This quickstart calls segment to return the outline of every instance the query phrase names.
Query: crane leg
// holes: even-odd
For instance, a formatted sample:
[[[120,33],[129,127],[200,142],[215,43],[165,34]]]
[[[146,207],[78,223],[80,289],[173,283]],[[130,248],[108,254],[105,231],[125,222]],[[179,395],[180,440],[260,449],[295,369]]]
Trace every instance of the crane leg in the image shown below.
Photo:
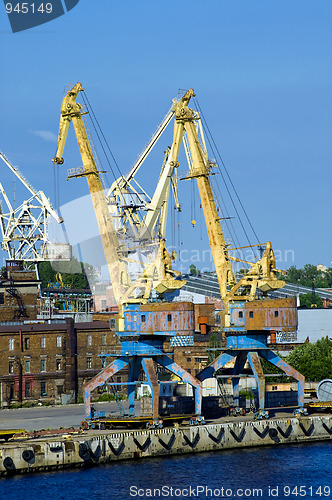
[[[247,356],[251,368],[255,377],[257,383],[259,399],[259,409],[264,411],[265,403],[265,379],[259,356],[257,352],[248,352]]]
[[[205,379],[213,377],[214,373],[225,365],[230,361],[239,353],[235,352],[227,353],[229,352],[223,352],[222,354],[206,367],[199,373],[196,376],[197,379],[201,381],[205,380]]]
[[[111,377],[126,366],[127,366],[128,362],[123,359],[118,358],[100,372],[94,377],[85,385],[83,389],[83,393],[85,409],[85,417],[89,420],[91,417],[91,392],[96,388],[102,385]]]
[[[291,366],[279,357],[275,352],[267,350],[263,350],[260,354],[265,359],[282,370],[283,372],[292,377],[298,381],[298,405],[302,407],[304,404],[304,391],[305,377]]]
[[[155,369],[154,363],[152,358],[144,358],[142,361],[142,366],[147,378],[152,391],[152,397],[153,417],[157,420],[159,413],[159,387],[157,375]]]

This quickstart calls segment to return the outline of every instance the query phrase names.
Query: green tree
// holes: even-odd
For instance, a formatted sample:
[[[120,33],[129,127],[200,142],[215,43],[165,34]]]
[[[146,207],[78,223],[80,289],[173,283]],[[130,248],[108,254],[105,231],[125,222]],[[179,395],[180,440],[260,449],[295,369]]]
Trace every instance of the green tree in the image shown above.
[[[317,341],[316,343],[312,344],[308,342],[294,348],[292,352],[287,356],[286,361],[303,375],[307,381],[320,381],[326,378],[332,378],[331,354],[332,342],[327,337]]]
[[[332,286],[332,268],[330,268],[325,271],[318,270],[316,266],[311,264],[307,264],[301,269],[297,269],[296,266],[292,266],[288,269],[287,274],[286,281],[290,283],[298,284],[309,287],[320,288],[327,288]]]
[[[296,284],[300,282],[302,271],[301,269],[297,269],[296,266],[292,266],[288,269],[287,274],[288,275],[284,278],[287,282]]]
[[[329,288],[332,288],[332,268],[329,268],[325,271],[324,276],[327,283],[327,287]]]
[[[189,268],[190,274],[194,276],[198,276],[200,273],[200,272],[196,267],[194,264],[191,264]]]
[[[74,257],[69,261],[51,261],[41,262],[39,265],[39,270],[40,278],[42,281],[42,287],[45,288],[51,283],[55,283],[57,281],[56,274],[60,273],[65,287],[76,289],[83,289],[88,288],[89,284],[85,271],[85,266],[88,266],[90,274],[92,272],[90,268],[93,266],[86,265],[80,262]]]
[[[300,294],[300,306],[304,306],[305,307],[310,308],[314,307],[321,308],[323,307],[323,303],[321,298],[316,294],[310,293],[306,294]]]
[[[40,278],[42,281],[42,288],[46,288],[50,282],[51,283],[52,283],[56,281],[56,271],[54,270],[50,261],[46,261],[44,262],[40,262],[38,266]]]
[[[208,364],[209,364],[217,358],[220,354],[220,350],[216,350],[221,347],[221,342],[217,333],[213,333],[210,338],[209,340],[208,347]]]

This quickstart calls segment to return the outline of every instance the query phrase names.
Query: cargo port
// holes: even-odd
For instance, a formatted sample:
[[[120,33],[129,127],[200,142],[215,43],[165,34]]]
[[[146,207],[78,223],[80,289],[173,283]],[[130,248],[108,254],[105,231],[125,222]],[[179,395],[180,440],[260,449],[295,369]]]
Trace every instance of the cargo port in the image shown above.
[[[0,338],[3,361],[9,369],[5,375],[0,374],[2,409],[27,402],[71,404],[83,398],[81,426],[45,430],[10,428],[0,430],[0,475],[93,465],[120,460],[246,447],[330,440],[332,435],[330,380],[317,387],[318,400],[305,401],[306,386],[304,376],[284,360],[277,348],[277,338],[293,339],[299,325],[296,295],[281,293],[287,287],[283,270],[278,269],[271,242],[237,246],[226,239],[223,228],[231,217],[221,211],[212,179],[219,167],[207,152],[203,115],[197,102],[195,111],[188,106],[196,97],[192,88],[174,100],[170,109],[129,173],[116,179],[106,193],[84,118],[91,109],[81,82],[68,90],[62,102],[57,148],[53,163],[62,168],[67,135],[72,122],[81,156],[82,166],[68,170],[68,179],[86,177],[110,279],[114,304],[105,311],[94,310],[88,289],[65,288],[60,272],[56,282],[42,290],[38,267],[41,262],[70,261],[70,245],[50,243],[47,232],[47,217],[53,217],[59,225],[63,223],[43,193],[34,189],[1,152],[1,158],[29,191],[45,218],[36,223],[30,198],[14,211],[5,195],[10,216],[2,213],[3,248],[9,255],[0,280]],[[175,269],[176,252],[167,250],[166,229],[170,193],[174,195],[175,207],[180,210],[176,183],[180,181],[196,183],[215,269],[203,284],[197,279],[188,278]],[[174,126],[172,143],[165,151],[155,193],[150,197],[134,178],[170,123]],[[102,394],[112,396],[117,406],[116,416],[95,408],[94,403]],[[211,297],[207,291],[213,284],[218,291],[214,301],[194,302],[186,292],[200,289],[202,296]],[[285,391],[274,392],[277,383],[269,390],[266,380],[275,376],[288,377]],[[234,255],[245,247],[259,252],[252,263]],[[181,178],[178,174],[181,145],[189,168]],[[242,383],[253,380],[245,396],[241,393]],[[234,271],[234,261],[246,267],[240,272]],[[63,313],[54,310],[54,304],[60,303]],[[324,298],[329,303],[332,294],[326,290]],[[273,373],[266,373],[266,366],[271,367]],[[84,105],[77,103],[81,95]]]

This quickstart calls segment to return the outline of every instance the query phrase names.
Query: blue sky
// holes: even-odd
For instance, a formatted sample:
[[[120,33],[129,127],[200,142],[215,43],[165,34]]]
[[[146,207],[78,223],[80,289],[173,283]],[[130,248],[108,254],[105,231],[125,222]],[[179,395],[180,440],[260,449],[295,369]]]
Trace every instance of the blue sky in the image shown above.
[[[274,1],[254,0],[169,0],[164,2],[153,0],[92,1],[80,0],[79,4],[65,15],[42,26],[15,34],[11,32],[4,7],[0,4],[1,90],[0,148],[36,187],[42,189],[54,202],[53,165],[51,161],[55,151],[61,101],[66,83],[82,82],[122,172],[127,172],[170,106],[179,89],[194,88],[212,133],[244,206],[261,241],[271,240],[278,253],[280,268],[286,268],[293,264],[301,268],[305,263],[331,265],[331,229],[332,91],[332,4],[327,0]],[[86,195],[88,191],[85,180],[74,179],[66,182],[66,168],[80,165],[73,137],[66,147],[66,163],[60,173],[60,206]],[[183,212],[181,219],[183,249],[203,251],[208,245],[204,230],[190,225],[190,190],[185,187],[182,191]],[[161,157],[140,180],[151,193],[162,161]],[[0,179],[8,190],[13,189],[12,180],[1,167]],[[205,263],[193,262],[204,269]],[[85,225],[78,217],[77,224]],[[162,151],[168,142],[160,145]]]

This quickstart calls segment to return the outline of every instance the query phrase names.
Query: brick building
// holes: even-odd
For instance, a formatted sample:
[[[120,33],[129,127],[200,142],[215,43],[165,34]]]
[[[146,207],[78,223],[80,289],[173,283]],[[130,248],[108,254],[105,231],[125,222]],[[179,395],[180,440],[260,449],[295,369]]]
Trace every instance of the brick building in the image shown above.
[[[53,402],[64,402],[77,399],[77,395],[82,395],[82,387],[86,381],[90,379],[99,372],[102,366],[98,355],[102,345],[114,345],[117,341],[107,322],[74,323],[72,319],[66,319],[63,323],[49,324],[30,323],[0,326],[0,398],[1,406],[6,406],[12,402],[20,402],[24,400],[49,400]]]

